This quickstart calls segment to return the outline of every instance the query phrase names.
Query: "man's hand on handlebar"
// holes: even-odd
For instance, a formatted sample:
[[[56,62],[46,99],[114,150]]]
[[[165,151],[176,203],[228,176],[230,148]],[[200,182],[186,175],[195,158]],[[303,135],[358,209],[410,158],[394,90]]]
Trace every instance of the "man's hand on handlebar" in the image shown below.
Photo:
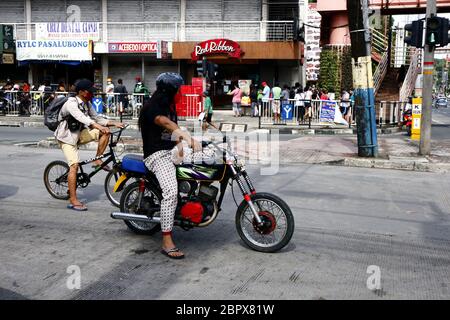
[[[127,126],[123,123],[119,122],[114,122],[113,125],[118,128],[122,128],[121,129],[126,127]]]
[[[107,127],[102,126],[96,123],[94,123],[93,126],[94,128],[99,130],[102,134],[108,134],[110,133],[110,129]]]

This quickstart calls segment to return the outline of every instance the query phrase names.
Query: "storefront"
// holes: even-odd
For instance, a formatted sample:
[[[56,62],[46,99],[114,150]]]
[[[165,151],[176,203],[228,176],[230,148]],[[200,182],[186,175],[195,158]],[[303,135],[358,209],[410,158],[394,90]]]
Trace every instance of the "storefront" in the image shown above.
[[[152,42],[124,42],[96,43],[94,49],[95,56],[102,61],[101,68],[100,77],[96,77],[96,82],[98,81],[105,86],[107,78],[111,78],[115,85],[118,79],[122,79],[125,86],[129,93],[133,91],[138,76],[141,80],[151,92],[155,90],[155,82],[158,75],[163,72],[178,72],[178,62],[169,59],[168,52],[163,48],[168,44],[160,41]]]
[[[227,39],[212,39],[201,43],[187,42],[174,42],[172,56],[174,60],[180,60],[180,69],[183,76],[188,82],[196,76],[197,60],[205,58],[209,61],[218,64],[218,73],[211,83],[209,88],[215,107],[219,108],[223,107],[227,109],[231,107],[231,97],[227,94],[237,82],[260,86],[264,80],[272,87],[274,83],[286,84],[291,86],[296,82],[301,82],[301,61],[303,54],[303,46],[295,42],[237,42]]]

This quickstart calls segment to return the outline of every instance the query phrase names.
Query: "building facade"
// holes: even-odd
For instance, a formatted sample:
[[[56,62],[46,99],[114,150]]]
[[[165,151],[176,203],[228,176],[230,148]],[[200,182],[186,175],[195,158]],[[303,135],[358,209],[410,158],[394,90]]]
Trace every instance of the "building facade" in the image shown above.
[[[31,83],[41,83],[46,79],[53,83],[65,82],[67,86],[82,75],[92,79],[105,89],[107,78],[112,78],[115,83],[121,77],[129,90],[134,87],[136,77],[140,77],[152,91],[156,76],[165,71],[180,72],[189,83],[196,74],[195,63],[190,56],[199,42],[215,39],[228,39],[241,45],[243,53],[239,58],[220,55],[207,57],[219,65],[219,70],[215,84],[222,84],[241,79],[251,80],[255,83],[268,82],[271,86],[275,82],[291,85],[296,82],[304,82],[304,72],[302,66],[303,45],[294,40],[294,22],[300,19],[307,1],[287,0],[85,0],[17,0],[0,3],[0,24],[13,25],[16,43],[27,48],[16,48],[16,65],[0,65],[0,81],[15,77],[19,80],[27,80]],[[63,55],[68,46],[78,45],[84,48],[76,49],[81,55],[73,55],[75,49],[68,55]],[[90,49],[91,59],[81,58]],[[87,45],[75,41],[88,41]],[[28,50],[34,46],[40,49]],[[34,50],[36,54],[27,55]]]

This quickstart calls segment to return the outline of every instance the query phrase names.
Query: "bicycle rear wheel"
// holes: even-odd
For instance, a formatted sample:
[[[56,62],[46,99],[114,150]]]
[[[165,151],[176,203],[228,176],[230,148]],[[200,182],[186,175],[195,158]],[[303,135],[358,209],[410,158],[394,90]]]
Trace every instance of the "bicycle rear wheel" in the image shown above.
[[[51,196],[57,199],[64,200],[69,199],[68,188],[68,181],[69,167],[67,163],[62,161],[53,161],[47,166],[44,172],[44,183],[47,190]]]

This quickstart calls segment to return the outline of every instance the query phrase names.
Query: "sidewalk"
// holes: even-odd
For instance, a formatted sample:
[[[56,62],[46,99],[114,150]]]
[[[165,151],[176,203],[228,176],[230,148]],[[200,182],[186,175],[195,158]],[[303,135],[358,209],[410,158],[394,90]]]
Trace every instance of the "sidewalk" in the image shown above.
[[[277,132],[281,134],[308,135],[350,135],[356,133],[356,127],[348,128],[348,126],[333,124],[329,126],[314,124],[312,124],[310,129],[306,123],[299,126],[281,125],[270,125],[266,124],[262,126],[263,130],[269,130],[269,132]],[[233,116],[233,112],[230,110],[218,110],[214,112],[212,122],[219,126],[221,123],[232,124],[247,124],[247,133],[255,130],[259,130],[259,118],[257,117],[245,116],[237,118]],[[0,116],[0,126],[27,127],[44,127],[42,116],[21,117],[13,116]],[[137,120],[124,118],[123,122],[130,125],[129,129],[136,130],[138,129]],[[378,134],[388,134],[398,132],[398,128],[394,127],[391,128],[377,129]],[[192,128],[196,120],[190,120],[188,121],[180,120],[178,125],[183,126],[188,128]],[[110,119],[119,120],[119,117],[110,118]]]
[[[258,119],[249,117],[234,118],[230,111],[216,111],[213,119],[215,123],[244,123],[248,124],[247,136],[241,135],[236,146],[236,151],[250,163],[254,160],[260,163],[299,164],[297,163],[333,165],[359,167],[393,169],[429,172],[450,172],[450,140],[433,141],[430,156],[418,156],[418,141],[412,141],[402,132],[392,134],[378,135],[379,154],[377,158],[363,158],[357,156],[357,137],[348,133],[336,134],[326,134],[332,129],[322,129],[312,134],[310,129],[301,130],[295,129],[294,136],[287,136],[288,142],[281,134],[279,140],[273,140],[276,135],[274,129],[257,129]],[[0,117],[0,125],[17,126],[33,126],[38,127],[43,126],[42,118],[36,117]],[[124,144],[118,146],[119,153],[142,153],[142,140],[130,137],[123,137]],[[38,142],[37,147],[50,148],[58,148],[57,144],[49,131],[49,139]],[[261,142],[254,144],[249,143],[250,135],[263,136],[267,138]],[[79,149],[96,150],[96,143],[81,146]],[[131,129],[138,129],[134,119],[123,121],[131,124]],[[186,121],[180,123],[181,126],[186,125]],[[398,128],[392,128],[393,132],[397,132]],[[338,132],[345,129],[334,129]],[[35,142],[29,146],[36,146]]]

